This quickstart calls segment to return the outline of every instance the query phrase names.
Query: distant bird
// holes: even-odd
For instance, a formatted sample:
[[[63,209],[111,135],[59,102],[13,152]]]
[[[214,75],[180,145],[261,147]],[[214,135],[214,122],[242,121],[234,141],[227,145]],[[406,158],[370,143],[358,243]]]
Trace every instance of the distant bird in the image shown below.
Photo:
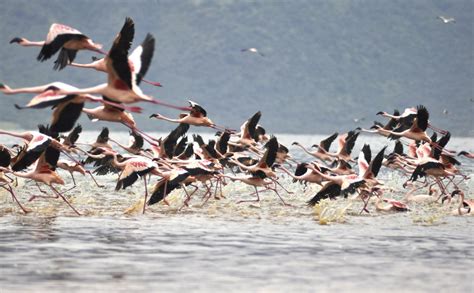
[[[453,23],[457,22],[456,21],[455,18],[451,17],[441,16],[442,15],[436,17],[441,20],[444,24]]]
[[[365,117],[362,117],[358,118],[353,118],[353,120],[355,123],[359,123],[360,122],[365,121]]]
[[[448,110],[446,109],[444,109],[443,112],[444,116],[445,115],[449,114]]]
[[[59,70],[63,69],[67,65],[74,60],[78,50],[91,50],[103,54],[107,54],[101,50],[102,45],[94,43],[91,39],[74,28],[61,24],[53,23],[50,28],[45,41],[32,42],[24,38],[15,37],[9,43],[17,43],[22,46],[43,46],[37,58],[38,61],[44,61],[49,59],[60,50],[59,56],[55,62],[54,69]]]
[[[248,52],[256,54],[258,54],[263,57],[265,56],[264,54],[260,52],[257,48],[252,47],[252,48],[241,49],[241,52]]]

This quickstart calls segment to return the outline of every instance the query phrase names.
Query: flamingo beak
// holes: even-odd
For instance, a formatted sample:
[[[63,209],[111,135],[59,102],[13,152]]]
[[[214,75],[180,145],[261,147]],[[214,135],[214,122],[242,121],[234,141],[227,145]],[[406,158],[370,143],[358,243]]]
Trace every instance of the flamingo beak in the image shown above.
[[[15,43],[19,43],[24,39],[17,37],[14,38],[9,42],[10,44]]]
[[[377,115],[383,115],[384,113],[385,112],[381,111],[376,114]]]
[[[149,116],[150,120],[152,118],[155,118],[159,116],[157,114],[153,114]]]

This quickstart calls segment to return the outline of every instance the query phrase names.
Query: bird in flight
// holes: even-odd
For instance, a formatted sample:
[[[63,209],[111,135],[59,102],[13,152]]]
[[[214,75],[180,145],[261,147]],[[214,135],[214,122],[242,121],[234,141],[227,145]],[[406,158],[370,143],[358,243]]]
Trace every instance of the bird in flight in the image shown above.
[[[456,22],[455,18],[451,17],[442,16],[438,16],[436,17],[442,21],[442,22],[446,24],[450,23],[454,23]]]
[[[264,54],[260,52],[257,48],[252,47],[252,48],[241,49],[241,52],[249,52],[253,53],[258,54],[263,57],[265,56]]]

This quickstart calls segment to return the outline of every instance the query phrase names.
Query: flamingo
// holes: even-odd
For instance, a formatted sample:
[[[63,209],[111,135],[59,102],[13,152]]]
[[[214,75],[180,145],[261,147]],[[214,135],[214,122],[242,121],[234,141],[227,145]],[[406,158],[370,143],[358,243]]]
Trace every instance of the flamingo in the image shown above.
[[[217,129],[222,129],[219,127],[208,118],[206,110],[202,106],[190,100],[188,102],[190,105],[190,113],[181,113],[178,119],[174,119],[166,117],[158,113],[152,115],[148,118],[154,118],[171,122],[176,123],[184,123],[196,126],[200,126],[209,127]]]
[[[439,200],[441,194],[440,193],[438,197],[438,193],[439,193],[437,189],[430,188],[428,194],[414,194],[417,190],[421,189],[420,188],[413,185],[413,187],[406,193],[404,197],[404,201],[408,203],[412,202],[419,203],[428,203],[435,202]]]
[[[150,198],[146,204],[149,206],[157,203],[163,200],[166,203],[165,197],[174,190],[180,187],[184,182],[191,175],[185,170],[181,169],[177,169],[172,171],[164,178],[157,182],[154,187]]]
[[[256,128],[259,121],[261,117],[261,113],[262,112],[258,111],[250,118],[241,125],[240,129],[239,138],[237,142],[231,142],[231,145],[238,146],[245,146],[252,147],[256,145],[256,139],[255,141],[256,133]],[[253,150],[254,150],[258,153],[257,149],[253,148]]]
[[[421,105],[417,107],[416,116],[413,120],[410,128],[400,132],[384,129],[380,126],[376,126],[379,131],[383,134],[392,135],[390,136],[396,138],[403,137],[417,141],[420,140],[425,142],[432,143],[432,141],[428,135],[426,134],[426,130],[428,126],[429,113],[425,107]]]
[[[16,109],[40,109],[48,107],[53,107],[54,109],[52,117],[52,125],[58,125],[52,128],[52,130],[58,132],[63,132],[70,131],[79,117],[85,102],[90,102],[101,103],[108,106],[137,113],[141,112],[142,108],[135,106],[126,106],[106,98],[98,98],[88,94],[78,95],[74,94],[68,95],[58,93],[61,89],[72,90],[70,91],[77,90],[77,88],[68,84],[60,82],[54,82],[45,85],[30,87],[12,89],[7,84],[0,84],[0,91],[5,94],[9,95],[23,93],[39,93],[29,101],[27,105],[23,106],[15,105]]]
[[[4,134],[23,139],[25,141],[26,145],[19,154],[15,162],[12,166],[12,171],[19,171],[25,169],[36,161],[52,143],[57,147],[59,143],[54,140],[50,137],[41,133],[33,131],[34,132],[20,132],[22,133],[0,130],[0,134]]]
[[[91,178],[96,185],[98,187],[103,189],[104,185],[100,185],[93,176],[91,171],[87,170],[80,164],[66,160],[58,160],[57,164],[57,168],[63,169],[69,173],[73,182],[74,187],[76,187],[76,184],[75,179],[73,173],[76,172],[84,176],[87,174],[89,174]]]
[[[25,38],[14,37],[9,43],[17,43],[22,46],[41,46],[42,48],[37,58],[37,60],[42,62],[50,58],[59,51],[60,51],[58,58],[55,62],[54,69],[59,70],[63,69],[68,64],[74,60],[78,50],[89,50],[103,54],[107,54],[101,50],[102,46],[101,44],[94,43],[91,39],[76,29],[63,24],[53,23],[50,28],[45,41],[30,41]]]
[[[455,196],[457,194],[461,195],[460,196],[460,202],[458,208],[452,212],[455,215],[464,215],[469,214],[471,213],[473,208],[474,208],[474,200],[470,199],[466,201],[464,193],[461,189],[457,189],[452,192],[451,197]]]
[[[332,156],[328,154],[329,150],[330,147],[332,143],[336,138],[338,135],[337,131],[325,139],[321,140],[319,144],[313,144],[312,148],[313,147],[317,148],[317,151],[313,152],[312,152],[308,150],[298,142],[293,142],[292,145],[295,145],[300,147],[303,151],[312,156],[324,162],[327,161],[331,162],[334,160]]]
[[[110,50],[105,58],[105,62],[108,75],[108,83],[102,84],[89,88],[72,90],[70,89],[59,89],[57,94],[62,94],[69,95],[74,94],[78,95],[87,94],[100,94],[115,102],[128,103],[132,103],[142,101],[158,104],[181,110],[187,110],[190,108],[184,107],[177,107],[157,100],[144,94],[138,86],[137,81],[138,75],[133,74],[127,54],[130,48],[134,35],[134,23],[132,19],[127,17],[123,26],[120,32],[116,37]]]
[[[142,154],[142,148],[144,144],[144,140],[142,136],[134,131],[130,131],[130,142],[128,146],[123,145],[120,143],[112,139],[108,139],[113,142],[126,151],[134,155],[137,155]]]
[[[287,169],[280,165],[277,167],[282,170],[295,180],[294,181],[298,180],[303,182],[314,183],[315,183],[321,186],[324,180],[323,177],[322,177],[311,169],[307,167],[310,163],[300,163],[302,164],[298,164],[295,170],[295,173],[293,174]],[[316,165],[315,166],[315,167],[320,169],[324,174],[330,170],[326,168]]]
[[[71,204],[65,197],[62,193],[57,190],[53,185],[54,184],[64,185],[64,180],[59,176],[55,170],[59,156],[59,151],[49,146],[43,153],[37,162],[35,169],[27,172],[17,172],[4,167],[0,167],[0,171],[11,173],[15,176],[30,179],[35,181],[38,183],[42,183],[48,186],[53,192],[55,196],[31,196],[30,201],[36,198],[42,197],[47,198],[61,198],[77,215],[81,215]]]
[[[126,187],[130,186],[135,183],[138,178],[143,178],[145,189],[143,212],[145,214],[146,203],[148,196],[148,192],[146,175],[149,174],[156,175],[160,175],[157,169],[158,167],[156,163],[149,159],[145,157],[139,156],[134,156],[125,161],[121,162],[117,160],[117,152],[103,148],[103,154],[112,156],[112,163],[117,167],[122,170],[116,185],[115,190],[125,189]]]
[[[342,175],[332,176],[322,173],[318,169],[311,165],[308,165],[308,168],[312,169],[315,173],[321,176],[324,180],[328,181],[321,189],[318,193],[317,193],[307,202],[308,206],[313,206],[317,204],[320,200],[328,198],[333,199],[338,196],[342,195],[345,197],[357,191],[357,189],[361,187],[365,184],[365,180],[358,178],[356,174],[350,175]]]
[[[134,49],[134,50],[129,57],[129,61],[131,65],[131,69],[132,73],[136,76],[136,81],[138,85],[141,81],[156,86],[162,87],[161,83],[157,82],[152,82],[147,80],[143,78],[148,70],[152,60],[154,52],[155,46],[155,39],[152,34],[147,34],[144,40],[141,45]],[[107,72],[107,66],[104,58],[96,59],[94,58],[92,63],[85,64],[75,63],[70,63],[69,66],[77,67],[82,68],[90,68],[102,72]]]
[[[339,136],[338,141],[338,149],[335,155],[335,156],[341,160],[348,162],[352,162],[354,161],[351,156],[351,153],[357,139],[360,133],[353,130]],[[332,155],[331,153],[327,153],[327,154]]]
[[[368,133],[378,133],[384,136],[389,136],[389,134],[380,130],[380,128],[384,129],[385,130],[393,130],[396,125],[397,127],[398,121],[396,118],[390,118],[386,125],[381,124],[380,122],[374,121],[374,125],[369,129],[357,128],[357,130]],[[400,115],[399,111],[396,108],[392,116],[395,117]]]

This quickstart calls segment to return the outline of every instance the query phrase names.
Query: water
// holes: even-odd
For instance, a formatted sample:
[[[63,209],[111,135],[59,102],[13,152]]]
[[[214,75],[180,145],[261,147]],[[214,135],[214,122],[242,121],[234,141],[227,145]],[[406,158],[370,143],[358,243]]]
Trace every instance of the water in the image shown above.
[[[327,225],[320,225],[313,210],[304,204],[319,188],[310,186],[307,190],[285,178],[281,182],[295,194],[282,194],[294,207],[283,207],[276,196],[270,193],[262,193],[263,200],[260,205],[236,204],[237,199],[248,198],[253,189],[234,182],[224,187],[223,194],[227,197],[220,200],[211,199],[203,206],[200,196],[195,197],[189,208],[178,211],[182,201],[182,192],[175,192],[170,197],[171,206],[160,205],[152,206],[144,216],[139,213],[144,185],[138,181],[133,188],[120,192],[113,192],[114,176],[98,177],[108,187],[99,190],[88,180],[80,179],[78,188],[70,192],[70,200],[85,216],[75,217],[63,203],[57,200],[25,201],[36,191],[31,183],[20,181],[19,199],[34,211],[26,216],[19,213],[5,192],[0,194],[0,292],[39,292],[172,291],[245,291],[268,292],[309,291],[420,292],[446,291],[473,292],[472,269],[474,248],[472,234],[473,216],[462,217],[449,215],[458,203],[445,207],[426,205],[413,206],[410,213],[380,214],[370,205],[371,214],[359,215],[361,204],[347,200],[334,201],[328,204],[328,209],[342,215]],[[278,136],[288,146],[295,139],[306,145],[319,141],[320,136]],[[363,137],[355,149],[359,151],[361,142],[370,142],[376,152],[386,141],[380,138]],[[389,185],[401,190],[401,178],[382,172],[381,176]],[[472,139],[457,139],[449,144],[454,150],[472,144]],[[463,159],[465,173],[473,174],[473,163]],[[472,197],[473,184],[472,180],[462,187],[468,196]],[[83,140],[90,141],[93,135],[87,132]],[[298,152],[294,153],[298,159],[309,158]],[[399,198],[400,192],[395,192],[393,196]],[[68,183],[67,174],[61,173]],[[342,214],[342,210],[348,207],[347,213]],[[123,133],[119,138],[126,141]]]

